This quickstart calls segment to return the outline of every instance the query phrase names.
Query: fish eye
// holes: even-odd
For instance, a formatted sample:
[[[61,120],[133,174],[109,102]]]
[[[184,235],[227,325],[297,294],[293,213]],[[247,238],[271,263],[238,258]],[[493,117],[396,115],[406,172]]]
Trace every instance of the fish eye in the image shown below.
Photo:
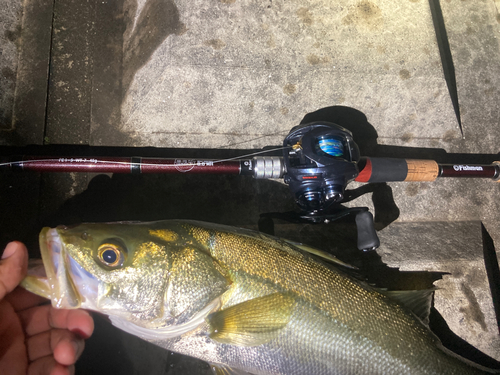
[[[98,250],[97,257],[104,265],[115,268],[123,266],[125,259],[125,252],[124,248],[120,245],[112,242],[106,242],[99,246]]]

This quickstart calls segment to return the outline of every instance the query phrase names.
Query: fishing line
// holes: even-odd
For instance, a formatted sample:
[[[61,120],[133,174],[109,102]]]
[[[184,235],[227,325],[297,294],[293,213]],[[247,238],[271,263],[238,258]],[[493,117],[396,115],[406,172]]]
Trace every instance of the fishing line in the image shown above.
[[[242,158],[250,157],[256,155],[270,152],[291,148],[291,146],[284,146],[286,147],[281,147],[273,149],[261,151],[249,154],[236,157],[232,158],[217,160],[219,161],[214,161],[214,163],[229,161],[233,160],[244,159]]]

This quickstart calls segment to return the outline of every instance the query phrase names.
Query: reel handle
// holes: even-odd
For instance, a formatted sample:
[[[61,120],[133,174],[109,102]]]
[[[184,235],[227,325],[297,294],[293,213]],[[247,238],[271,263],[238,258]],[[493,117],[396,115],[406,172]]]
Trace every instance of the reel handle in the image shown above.
[[[357,230],[357,246],[359,250],[367,251],[374,250],[380,246],[380,241],[374,227],[374,219],[372,213],[367,210],[365,211],[361,211],[357,213],[355,219]]]

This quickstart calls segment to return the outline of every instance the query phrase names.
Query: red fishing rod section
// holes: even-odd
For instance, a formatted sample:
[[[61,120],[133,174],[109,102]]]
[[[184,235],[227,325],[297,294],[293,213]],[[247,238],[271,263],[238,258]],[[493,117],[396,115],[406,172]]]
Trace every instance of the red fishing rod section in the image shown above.
[[[220,161],[204,159],[177,159],[130,157],[53,157],[23,156],[21,160],[8,162],[12,170],[16,170],[46,172],[84,172],[107,173],[186,173],[209,174],[241,174],[242,170],[248,169],[248,164],[233,160],[225,161]]]
[[[21,156],[1,160],[0,165],[3,169],[22,171],[53,172],[81,172],[104,173],[143,174],[149,174],[153,173],[168,174],[188,173],[193,174],[225,174],[252,175],[256,178],[282,178],[284,169],[281,158],[266,156],[235,160],[233,159],[221,160],[186,158],[154,158],[132,157],[69,157],[35,156]]]

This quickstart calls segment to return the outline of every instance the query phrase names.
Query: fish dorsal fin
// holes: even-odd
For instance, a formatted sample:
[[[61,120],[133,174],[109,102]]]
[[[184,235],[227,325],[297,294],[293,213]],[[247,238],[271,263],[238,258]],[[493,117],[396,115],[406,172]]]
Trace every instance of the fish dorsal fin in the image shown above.
[[[219,364],[210,364],[210,366],[214,375],[252,375],[254,374],[248,372],[237,369],[231,368],[225,365]]]
[[[162,340],[174,338],[193,330],[205,322],[205,318],[215,309],[220,305],[220,299],[215,299],[204,308],[194,315],[192,319],[185,323],[179,325],[175,325],[158,328],[147,328],[139,326],[123,318],[117,316],[109,315],[109,317],[113,325],[122,330],[133,335],[140,337],[147,340]]]
[[[288,240],[283,240],[287,243],[293,246],[298,248],[303,251],[316,256],[324,260],[349,269],[356,270],[359,269],[351,265],[342,261],[333,255],[329,253],[315,248],[304,244]]]
[[[410,310],[423,322],[427,325],[429,324],[429,319],[430,311],[432,303],[432,299],[435,288],[431,289],[416,290],[404,291],[392,291],[382,290],[376,289],[381,293],[394,300],[404,306]]]
[[[274,293],[269,295],[246,301],[217,312],[210,315],[207,319],[211,329],[210,338],[220,343],[242,346],[257,346],[268,342],[278,336],[281,330],[288,324],[295,304],[295,300],[291,295],[284,293]]]

